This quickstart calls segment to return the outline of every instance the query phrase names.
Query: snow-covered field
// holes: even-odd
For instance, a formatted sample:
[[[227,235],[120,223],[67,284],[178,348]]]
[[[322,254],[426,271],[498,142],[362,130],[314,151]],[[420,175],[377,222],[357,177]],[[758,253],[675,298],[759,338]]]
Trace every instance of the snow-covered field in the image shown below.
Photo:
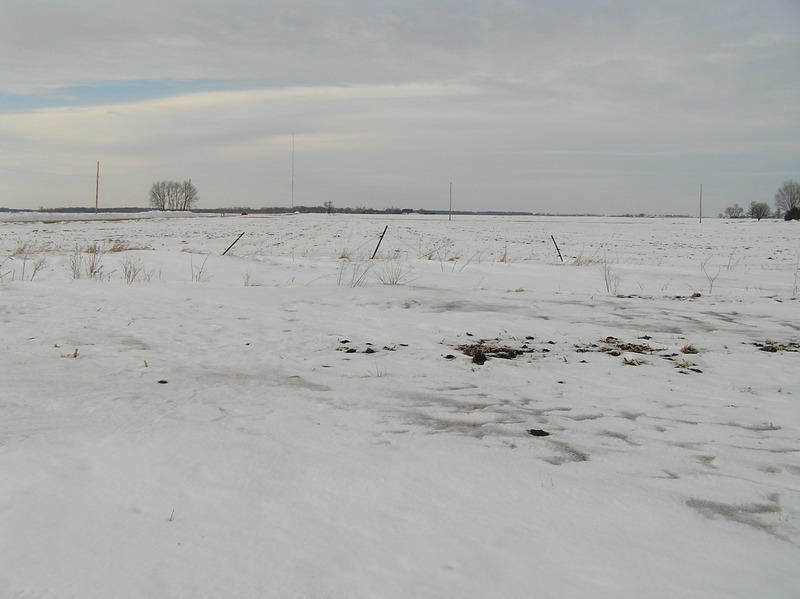
[[[62,220],[53,215],[9,215],[0,225],[0,597],[49,598],[530,598],[792,598],[800,596],[800,279],[797,223],[674,219],[644,219],[290,215],[286,216],[166,217],[149,214],[126,220]],[[220,256],[242,231],[244,235],[226,256]],[[388,225],[376,259],[369,259]]]

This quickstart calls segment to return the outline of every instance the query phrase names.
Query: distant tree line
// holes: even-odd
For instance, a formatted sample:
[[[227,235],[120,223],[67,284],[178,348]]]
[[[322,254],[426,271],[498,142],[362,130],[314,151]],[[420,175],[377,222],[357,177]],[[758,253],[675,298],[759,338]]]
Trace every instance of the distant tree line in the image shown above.
[[[747,210],[747,211],[737,204],[727,207],[722,215],[726,218],[736,219],[745,217],[746,216],[760,221],[762,218],[769,217],[772,212],[769,204],[762,202],[758,202],[752,201]]]
[[[415,209],[407,208],[402,209],[393,207],[382,209],[368,208],[361,206],[355,208],[349,207],[337,207],[330,201],[325,201],[322,206],[312,206],[298,205],[291,207],[280,206],[270,207],[254,208],[243,206],[228,208],[222,208],[203,210],[203,212],[228,213],[233,212],[263,214],[308,213],[347,214],[410,214],[415,212]],[[420,209],[419,212],[424,214],[424,210]]]
[[[782,217],[786,220],[800,220],[800,183],[790,180],[785,182],[776,193],[774,199],[775,209],[774,216],[778,218]],[[752,201],[746,212],[740,205],[734,204],[726,208],[720,217],[736,219],[746,216],[759,220],[770,217],[773,213],[768,203]]]
[[[191,183],[191,179],[182,182],[172,181],[158,181],[151,186],[149,194],[149,202],[151,207],[158,210],[172,210],[181,211],[190,210],[195,207],[199,199],[198,192],[195,186]]]

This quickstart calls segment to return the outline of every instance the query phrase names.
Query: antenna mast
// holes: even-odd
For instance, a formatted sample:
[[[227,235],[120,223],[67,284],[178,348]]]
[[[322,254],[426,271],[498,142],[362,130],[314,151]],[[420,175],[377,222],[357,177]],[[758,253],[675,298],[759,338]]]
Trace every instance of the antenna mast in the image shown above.
[[[98,161],[97,160],[96,181],[96,187],[95,210],[95,214],[99,213],[98,212],[99,206],[99,166],[100,162]]]

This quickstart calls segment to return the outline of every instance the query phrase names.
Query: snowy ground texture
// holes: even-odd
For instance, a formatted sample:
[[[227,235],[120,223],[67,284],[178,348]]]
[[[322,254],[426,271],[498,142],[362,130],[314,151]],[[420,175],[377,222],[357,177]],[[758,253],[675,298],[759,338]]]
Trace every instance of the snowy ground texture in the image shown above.
[[[800,596],[800,318],[797,223],[675,219],[374,217],[317,215],[204,217],[148,214],[121,220],[59,220],[59,215],[18,215],[0,223],[0,597],[41,598],[530,598],[792,598]],[[389,226],[375,260],[370,260],[380,233]],[[244,235],[226,256],[220,256],[242,231]],[[560,262],[551,235],[564,253]]]

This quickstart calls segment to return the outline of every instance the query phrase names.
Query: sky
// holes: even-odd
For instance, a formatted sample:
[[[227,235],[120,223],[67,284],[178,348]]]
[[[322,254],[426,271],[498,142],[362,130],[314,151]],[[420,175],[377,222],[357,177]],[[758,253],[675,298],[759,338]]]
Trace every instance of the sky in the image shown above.
[[[0,9],[0,208],[94,206],[99,161],[99,207],[147,207],[149,187],[158,180],[191,180],[198,190],[201,208],[230,207],[318,206],[328,201],[339,207],[448,209],[451,184],[454,209],[607,214],[698,214],[701,184],[704,214],[714,216],[734,203],[769,202],[784,181],[800,177],[800,3],[796,0],[743,1],[540,0],[292,0],[120,0],[4,0]]]

